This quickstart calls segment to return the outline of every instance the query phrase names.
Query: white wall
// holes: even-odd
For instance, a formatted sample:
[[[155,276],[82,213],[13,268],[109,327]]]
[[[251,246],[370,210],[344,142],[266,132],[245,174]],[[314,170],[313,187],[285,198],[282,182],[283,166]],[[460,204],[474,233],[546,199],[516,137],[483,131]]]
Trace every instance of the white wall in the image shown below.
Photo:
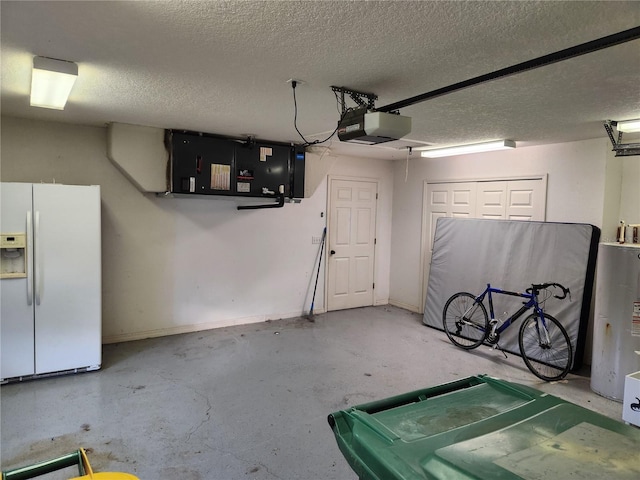
[[[422,306],[422,280],[420,276],[420,255],[422,228],[422,206],[424,181],[461,180],[499,178],[543,174],[548,174],[546,221],[588,223],[602,228],[604,213],[605,186],[608,146],[606,138],[586,141],[520,148],[513,150],[435,159],[421,158],[415,154],[410,158],[408,179],[405,183],[405,161],[395,164],[394,174],[393,231],[391,253],[391,283],[390,302],[418,312]],[[614,191],[608,193],[615,197]],[[613,182],[612,191],[617,182]]]
[[[106,129],[3,117],[1,127],[2,160],[0,178],[4,182],[53,182],[75,184],[100,184],[102,193],[103,263],[103,334],[105,342],[118,341],[296,316],[309,310],[319,245],[311,244],[311,236],[320,236],[326,221],[326,179],[311,197],[296,205],[287,204],[281,209],[237,211],[235,201],[209,198],[161,198],[139,192],[106,157]],[[391,218],[393,185],[392,162],[339,157],[330,169],[330,175],[375,177],[381,179],[378,205],[375,303],[388,303],[391,239]],[[324,310],[324,277],[321,273],[314,309],[318,314]]]
[[[633,156],[622,159],[623,171],[621,193],[620,220],[624,220],[628,224],[640,224],[640,156]],[[626,239],[628,239],[632,236],[629,232]]]
[[[616,241],[616,231],[621,219],[620,215],[622,194],[622,180],[623,166],[624,162],[619,158],[615,158],[615,154],[609,147],[606,158],[605,177],[604,183],[605,187],[603,210],[603,218],[601,240],[603,242],[611,242]]]
[[[605,196],[604,218],[602,228],[603,232],[601,242],[617,242],[617,229],[621,220],[628,224],[640,224],[640,156],[616,157],[610,150],[607,155],[607,168]],[[626,241],[632,241],[632,230],[627,227]]]

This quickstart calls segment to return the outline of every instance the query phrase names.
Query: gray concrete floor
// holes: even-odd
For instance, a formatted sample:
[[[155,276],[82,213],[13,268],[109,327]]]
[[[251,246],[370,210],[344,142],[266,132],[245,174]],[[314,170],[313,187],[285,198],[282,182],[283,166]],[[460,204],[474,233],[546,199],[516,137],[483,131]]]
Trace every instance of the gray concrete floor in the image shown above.
[[[1,463],[3,469],[29,464],[74,451],[81,446],[87,449],[94,471],[119,471],[131,473],[144,480],[176,479],[187,480],[284,479],[288,480],[351,479],[357,478],[342,456],[326,419],[328,414],[354,405],[482,373],[531,386],[619,420],[622,405],[591,393],[589,375],[570,375],[561,382],[544,383],[532,375],[519,357],[511,355],[506,360],[500,352],[484,347],[468,352],[452,346],[443,332],[422,325],[421,316],[387,305],[316,315],[314,323],[304,319],[290,319],[104,346],[102,371],[6,385],[1,387]]]

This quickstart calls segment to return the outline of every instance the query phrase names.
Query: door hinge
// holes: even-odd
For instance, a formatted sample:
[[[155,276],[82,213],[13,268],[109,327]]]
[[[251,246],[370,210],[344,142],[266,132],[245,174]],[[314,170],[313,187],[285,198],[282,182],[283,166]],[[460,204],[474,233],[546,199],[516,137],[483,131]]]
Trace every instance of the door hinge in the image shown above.
[[[374,238],[374,245],[378,244],[377,243],[377,238]]]
[[[376,193],[376,201],[378,198],[378,193]]]
[[[373,283],[372,288],[375,289],[375,283]]]

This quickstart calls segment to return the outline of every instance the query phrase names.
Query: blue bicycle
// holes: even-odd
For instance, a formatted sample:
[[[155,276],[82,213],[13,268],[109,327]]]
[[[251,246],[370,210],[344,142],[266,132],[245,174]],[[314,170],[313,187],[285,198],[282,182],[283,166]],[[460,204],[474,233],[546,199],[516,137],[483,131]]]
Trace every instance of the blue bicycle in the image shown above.
[[[484,292],[477,296],[464,292],[457,293],[448,299],[443,310],[443,323],[445,332],[453,344],[464,349],[473,349],[485,342],[497,346],[501,333],[528,310],[533,309],[533,313],[524,320],[519,331],[519,344],[521,355],[526,365],[533,374],[547,382],[563,378],[568,372],[572,363],[572,347],[566,330],[555,318],[543,311],[544,302],[551,296],[550,288],[560,288],[563,293],[554,297],[562,300],[570,293],[569,289],[557,283],[531,284],[526,293],[514,292],[493,288],[489,283]],[[502,323],[495,319],[492,294],[498,294],[525,298],[522,307]],[[490,320],[483,301],[488,297]],[[548,294],[541,301],[537,300],[542,290]]]

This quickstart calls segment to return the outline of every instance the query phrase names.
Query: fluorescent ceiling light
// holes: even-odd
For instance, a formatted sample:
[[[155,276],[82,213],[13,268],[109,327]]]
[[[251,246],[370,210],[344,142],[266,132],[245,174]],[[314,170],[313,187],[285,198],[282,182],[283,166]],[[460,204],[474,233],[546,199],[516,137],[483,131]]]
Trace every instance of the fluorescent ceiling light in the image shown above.
[[[44,57],[39,57],[35,56],[33,60],[33,65],[31,91],[31,98],[30,102],[31,106],[63,110],[78,74],[78,65],[72,62]]]
[[[616,127],[619,132],[626,132],[624,133],[633,132],[640,132],[640,119],[633,120],[623,121],[618,121]]]
[[[475,144],[457,146],[425,150],[421,151],[421,156],[424,157],[433,158],[458,155],[507,149],[514,148],[517,146],[513,140],[500,140],[502,141],[497,141]]]

